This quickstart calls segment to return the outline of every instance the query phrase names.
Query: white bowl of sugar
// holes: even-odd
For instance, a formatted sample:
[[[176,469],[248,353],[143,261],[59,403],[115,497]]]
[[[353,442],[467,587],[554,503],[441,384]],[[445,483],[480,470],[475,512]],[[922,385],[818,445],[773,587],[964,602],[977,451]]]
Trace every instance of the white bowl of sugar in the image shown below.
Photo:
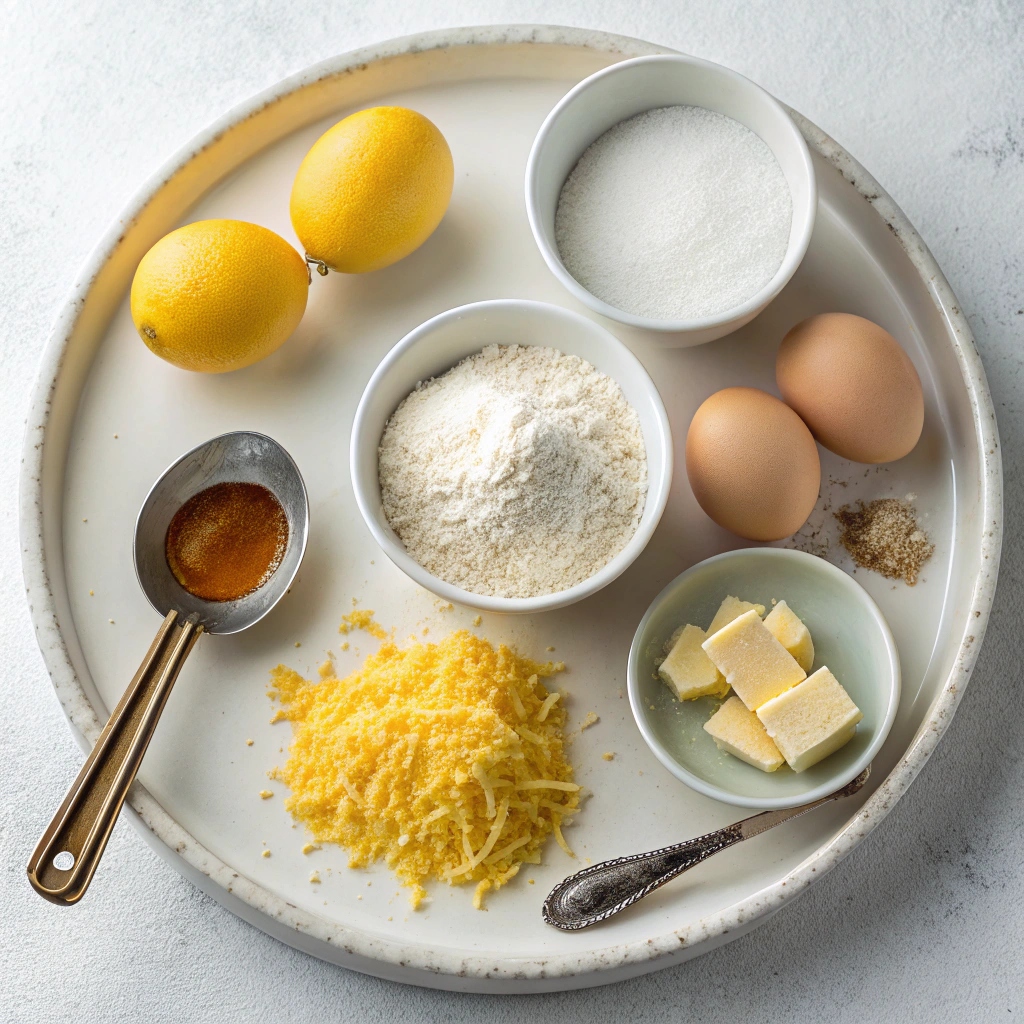
[[[579,83],[550,112],[534,141],[526,171],[526,207],[535,240],[550,269],[570,293],[596,313],[631,326],[665,333],[663,343],[684,347],[711,341],[738,329],[759,314],[785,287],[806,254],[815,220],[817,193],[811,156],[799,129],[778,102],[749,80],[722,66],[683,55],[657,55],[627,60],[604,69]]]
[[[536,613],[571,605],[597,592],[624,572],[647,546],[664,512],[671,484],[673,453],[669,421],[658,390],[638,359],[604,327],[573,311],[540,302],[510,299],[479,302],[451,309],[421,324],[394,347],[375,370],[358,405],[351,435],[350,468],[355,499],[366,525],[386,555],[415,582],[444,599],[487,612]],[[638,499],[625,517],[626,527],[607,548],[600,548],[602,531],[594,526],[607,516],[587,520],[574,505],[586,505],[596,490],[614,506],[606,485],[633,458]],[[575,453],[621,430],[625,419],[633,450],[618,442],[611,449],[612,465],[575,463]],[[547,423],[528,393],[515,393],[517,380],[540,381],[547,398]],[[513,363],[513,372],[492,387],[479,361]],[[470,586],[478,569],[514,569],[476,592]],[[568,585],[558,586],[560,564],[569,570]],[[548,584],[543,594],[529,590],[537,579]],[[519,543],[517,530],[538,542]],[[539,520],[530,510],[551,508]],[[568,385],[559,391],[559,371]]]

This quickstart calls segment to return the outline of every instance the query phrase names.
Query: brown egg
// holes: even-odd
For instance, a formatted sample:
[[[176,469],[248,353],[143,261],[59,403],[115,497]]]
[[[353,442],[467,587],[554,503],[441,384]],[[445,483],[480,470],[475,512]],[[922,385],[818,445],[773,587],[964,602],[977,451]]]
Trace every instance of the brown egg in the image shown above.
[[[731,387],[713,394],[696,411],[689,427],[686,443],[686,466],[691,488],[702,509],[720,526],[748,539],[771,542],[789,536],[802,526],[815,506],[820,486],[820,464],[816,445],[806,425],[786,404],[765,392],[750,387]]]
[[[817,440],[825,447],[846,459],[866,463],[884,463],[904,457],[915,447],[922,433],[924,410],[921,382],[910,359],[890,333],[867,319],[844,313],[829,313],[811,317],[792,328],[784,338],[777,355],[776,380],[784,400],[802,417]]]

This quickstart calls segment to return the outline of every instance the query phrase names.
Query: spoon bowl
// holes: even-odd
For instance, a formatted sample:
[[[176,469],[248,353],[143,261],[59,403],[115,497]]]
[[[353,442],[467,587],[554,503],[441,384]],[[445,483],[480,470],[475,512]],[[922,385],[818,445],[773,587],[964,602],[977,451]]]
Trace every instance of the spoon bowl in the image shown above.
[[[238,431],[218,436],[190,450],[169,467],[151,488],[137,519],[134,544],[135,569],[141,588],[155,609],[165,617],[173,608],[184,618],[194,615],[205,632],[224,635],[239,632],[263,618],[289,589],[301,562],[307,541],[309,523],[308,500],[303,480],[291,456],[275,440],[256,432]],[[289,539],[279,567],[262,587],[234,601],[210,601],[194,596],[182,587],[168,566],[165,551],[167,529],[174,514],[189,498],[208,487],[225,482],[259,483],[275,495],[286,513]]]

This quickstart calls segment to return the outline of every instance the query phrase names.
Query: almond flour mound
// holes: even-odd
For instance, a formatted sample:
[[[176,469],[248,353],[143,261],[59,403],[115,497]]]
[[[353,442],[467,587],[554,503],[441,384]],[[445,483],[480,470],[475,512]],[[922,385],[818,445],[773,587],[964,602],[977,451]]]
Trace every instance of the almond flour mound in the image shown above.
[[[476,594],[514,598],[531,597],[566,590],[595,574],[620,552],[635,532],[644,510],[647,488],[647,458],[639,418],[614,381],[582,359],[544,347],[490,345],[439,377],[422,383],[402,402],[385,427],[379,448],[379,477],[384,514],[412,557],[438,578]]]
[[[292,790],[284,806],[320,842],[334,842],[347,848],[352,868],[382,859],[411,890],[414,908],[427,894],[423,883],[433,878],[456,885],[476,882],[474,905],[480,908],[486,892],[506,884],[525,863],[539,864],[544,843],[552,835],[570,856],[560,825],[579,810],[580,791],[563,750],[564,711],[558,695],[540,682],[565,668],[561,663],[535,663],[503,645],[498,648],[463,629],[434,644],[415,643],[402,650],[389,640],[357,671],[341,681],[331,675],[314,684],[282,664],[272,671],[271,697],[281,702],[273,721],[291,720],[294,732],[287,763],[273,773]]]

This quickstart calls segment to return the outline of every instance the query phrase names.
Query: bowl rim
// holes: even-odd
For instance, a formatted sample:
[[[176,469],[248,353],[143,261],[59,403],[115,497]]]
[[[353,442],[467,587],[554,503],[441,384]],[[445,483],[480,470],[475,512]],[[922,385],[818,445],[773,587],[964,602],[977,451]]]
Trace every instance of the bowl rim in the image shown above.
[[[548,114],[534,139],[527,162],[525,181],[526,212],[535,242],[547,266],[564,287],[578,300],[601,315],[629,326],[665,333],[691,334],[714,330],[735,323],[738,328],[766,307],[788,284],[806,255],[815,224],[818,199],[816,176],[809,148],[803,135],[785,107],[769,93],[750,79],[727,67],[705,59],[679,54],[654,54],[621,61],[590,75],[567,92]],[[630,73],[635,67],[656,63],[688,64],[730,80],[775,110],[784,124],[808,184],[804,228],[795,239],[791,238],[781,264],[771,279],[757,292],[742,303],[708,317],[688,319],[654,318],[630,313],[599,298],[583,286],[568,272],[554,244],[549,242],[537,206],[537,171],[543,150],[558,127],[560,119],[582,94],[607,77]],[[797,215],[797,205],[791,191],[794,220]]]
[[[627,666],[627,689],[631,711],[642,737],[661,764],[680,781],[701,794],[731,805],[762,810],[775,810],[796,807],[829,795],[851,781],[867,767],[880,750],[892,727],[899,705],[901,693],[901,669],[897,647],[889,626],[876,603],[862,586],[841,568],[817,556],[794,549],[766,547],[748,547],[726,551],[694,564],[671,580],[653,600],[639,623],[630,647]],[[883,641],[889,660],[887,704],[885,714],[868,746],[851,766],[807,792],[780,798],[746,796],[731,792],[694,774],[673,757],[660,742],[647,722],[639,691],[639,666],[643,636],[651,619],[673,589],[687,577],[711,564],[745,558],[752,555],[765,556],[781,560],[792,560],[806,565],[810,570],[832,576],[868,610]]]
[[[543,612],[565,607],[588,597],[610,584],[636,560],[649,543],[664,513],[670,493],[674,461],[672,436],[667,412],[657,386],[635,354],[604,325],[565,307],[535,300],[509,298],[483,300],[454,307],[433,316],[408,332],[384,357],[369,378],[357,405],[350,438],[349,455],[350,478],[358,509],[373,538],[392,562],[416,583],[445,600],[486,612],[522,614]],[[441,326],[466,316],[478,316],[502,308],[525,308],[540,316],[559,317],[605,335],[624,358],[648,394],[656,423],[655,448],[660,443],[664,463],[660,488],[653,490],[650,485],[651,445],[645,437],[648,463],[648,488],[644,510],[638,527],[624,547],[594,575],[563,591],[526,598],[506,598],[475,594],[449,583],[430,573],[382,528],[375,514],[380,505],[359,470],[359,454],[369,443],[368,427],[369,407],[374,392],[408,351],[425,341]],[[374,437],[372,443],[376,449],[380,438]]]

